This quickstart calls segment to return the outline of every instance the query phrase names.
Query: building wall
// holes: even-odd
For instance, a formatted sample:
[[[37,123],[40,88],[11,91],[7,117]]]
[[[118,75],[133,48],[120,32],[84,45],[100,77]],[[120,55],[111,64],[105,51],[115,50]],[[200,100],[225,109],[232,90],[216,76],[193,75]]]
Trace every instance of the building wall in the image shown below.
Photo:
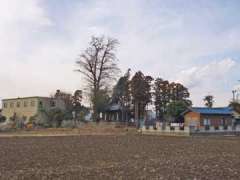
[[[200,114],[196,112],[188,112],[184,117],[184,122],[185,126],[198,126],[199,128],[200,124]]]
[[[209,125],[213,126],[217,126],[232,125],[233,121],[233,119],[231,115],[203,115],[196,112],[188,112],[184,117],[185,126],[193,126],[200,127],[204,126],[204,120],[208,120],[210,124]]]
[[[59,99],[48,98],[40,97],[42,98],[38,98],[38,102],[39,108],[41,108],[47,111],[48,111],[53,108],[58,108],[62,110],[65,110],[65,105],[63,101]]]
[[[204,126],[204,119],[208,119],[210,121],[210,125],[213,126],[217,126],[232,125],[232,118],[233,120],[232,116],[228,115],[229,116],[225,115],[201,115],[200,122],[200,126]]]
[[[29,118],[37,113],[38,107],[38,99],[33,97],[33,98],[14,99],[4,100],[3,101],[2,115],[9,119],[15,115],[16,115],[16,117],[22,118],[24,115],[27,119]]]
[[[44,110],[48,111],[52,108],[58,108],[64,110],[65,108],[64,102],[61,100],[54,99],[45,97],[28,97],[30,98],[25,98],[11,99],[3,100],[3,104],[2,115],[9,119],[15,115],[19,118],[26,117],[26,119],[28,119],[33,116],[34,116],[38,113],[40,109],[44,109]]]

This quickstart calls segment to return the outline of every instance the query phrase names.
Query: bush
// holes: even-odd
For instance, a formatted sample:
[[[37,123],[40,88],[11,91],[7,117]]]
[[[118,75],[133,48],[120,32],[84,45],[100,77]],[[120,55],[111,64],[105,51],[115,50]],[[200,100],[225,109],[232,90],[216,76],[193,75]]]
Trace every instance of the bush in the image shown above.
[[[35,120],[36,122],[37,116],[36,114],[35,116],[31,116],[29,119],[29,123],[33,123]]]
[[[60,109],[56,109],[58,108],[54,109],[53,109],[48,112],[47,111],[48,119],[49,121],[51,126],[54,127],[60,127],[62,122],[64,119],[64,115],[65,115],[63,111]]]
[[[85,114],[82,110],[79,114],[78,120],[79,119],[81,121],[85,121]]]
[[[64,128],[74,128],[75,126],[75,125],[74,121],[70,120],[63,120],[61,124],[61,127]]]
[[[42,112],[39,112],[39,113],[29,118],[29,119],[28,123],[34,125],[32,126],[46,127],[44,128],[50,127],[50,122],[49,124],[48,115],[47,117],[46,113]]]
[[[5,116],[1,116],[0,114],[0,123],[2,123],[6,121],[6,117]]]
[[[5,122],[0,124],[0,131],[8,131],[12,129],[13,127],[14,129],[15,123],[11,121],[5,121]]]

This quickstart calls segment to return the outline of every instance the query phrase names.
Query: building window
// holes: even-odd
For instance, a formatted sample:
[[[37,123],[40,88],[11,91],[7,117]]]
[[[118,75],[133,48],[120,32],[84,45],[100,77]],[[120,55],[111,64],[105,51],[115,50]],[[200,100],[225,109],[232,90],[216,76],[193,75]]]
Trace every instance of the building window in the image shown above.
[[[204,126],[210,126],[211,124],[211,123],[210,119],[204,119],[203,124],[204,122]]]
[[[31,101],[31,106],[34,107],[35,105],[35,101]]]
[[[10,104],[10,108],[13,108],[14,107],[14,103],[12,101]]]
[[[20,105],[20,102],[17,102],[17,106],[19,109]]]
[[[39,107],[42,107],[43,105],[42,101],[39,101]]]
[[[8,106],[8,104],[6,103],[4,103],[4,108],[7,108]]]
[[[55,101],[50,101],[50,105],[51,107],[55,107],[56,106]]]
[[[26,101],[24,101],[24,107],[27,107],[28,106],[28,102]]]

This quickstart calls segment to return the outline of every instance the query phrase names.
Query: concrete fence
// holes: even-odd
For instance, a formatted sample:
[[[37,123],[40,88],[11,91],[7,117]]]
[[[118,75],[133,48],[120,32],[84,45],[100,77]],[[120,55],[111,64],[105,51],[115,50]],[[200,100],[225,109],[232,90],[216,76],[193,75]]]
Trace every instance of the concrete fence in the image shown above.
[[[190,133],[194,134],[195,133],[215,134],[232,134],[239,135],[240,133],[240,125],[236,126],[224,126],[226,127],[222,126],[216,127],[212,126],[206,127],[202,127],[198,128],[190,127]]]
[[[188,136],[190,135],[190,131],[189,127],[184,127],[184,129],[183,129],[179,127],[162,126],[157,126],[155,127],[151,126],[145,127],[147,126],[143,126],[142,129],[142,133],[145,134],[159,135],[174,136]]]
[[[175,136],[186,136],[202,134],[205,135],[209,134],[216,135],[240,135],[240,126],[229,126],[225,127],[221,126],[217,127],[212,126],[206,127],[197,128],[195,127],[186,127],[186,126],[183,128],[178,127],[162,126],[156,125],[155,127],[151,126],[145,127],[147,126],[143,126],[141,130],[142,130],[142,134],[158,135]]]

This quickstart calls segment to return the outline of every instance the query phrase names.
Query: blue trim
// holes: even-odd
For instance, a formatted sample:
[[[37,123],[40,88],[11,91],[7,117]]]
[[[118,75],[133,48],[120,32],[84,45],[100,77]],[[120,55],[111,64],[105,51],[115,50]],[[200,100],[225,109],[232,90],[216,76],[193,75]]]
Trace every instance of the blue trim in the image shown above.
[[[228,107],[215,108],[199,107],[193,107],[188,111],[196,112],[201,114],[216,115],[232,115],[232,110],[233,112],[232,108]]]

